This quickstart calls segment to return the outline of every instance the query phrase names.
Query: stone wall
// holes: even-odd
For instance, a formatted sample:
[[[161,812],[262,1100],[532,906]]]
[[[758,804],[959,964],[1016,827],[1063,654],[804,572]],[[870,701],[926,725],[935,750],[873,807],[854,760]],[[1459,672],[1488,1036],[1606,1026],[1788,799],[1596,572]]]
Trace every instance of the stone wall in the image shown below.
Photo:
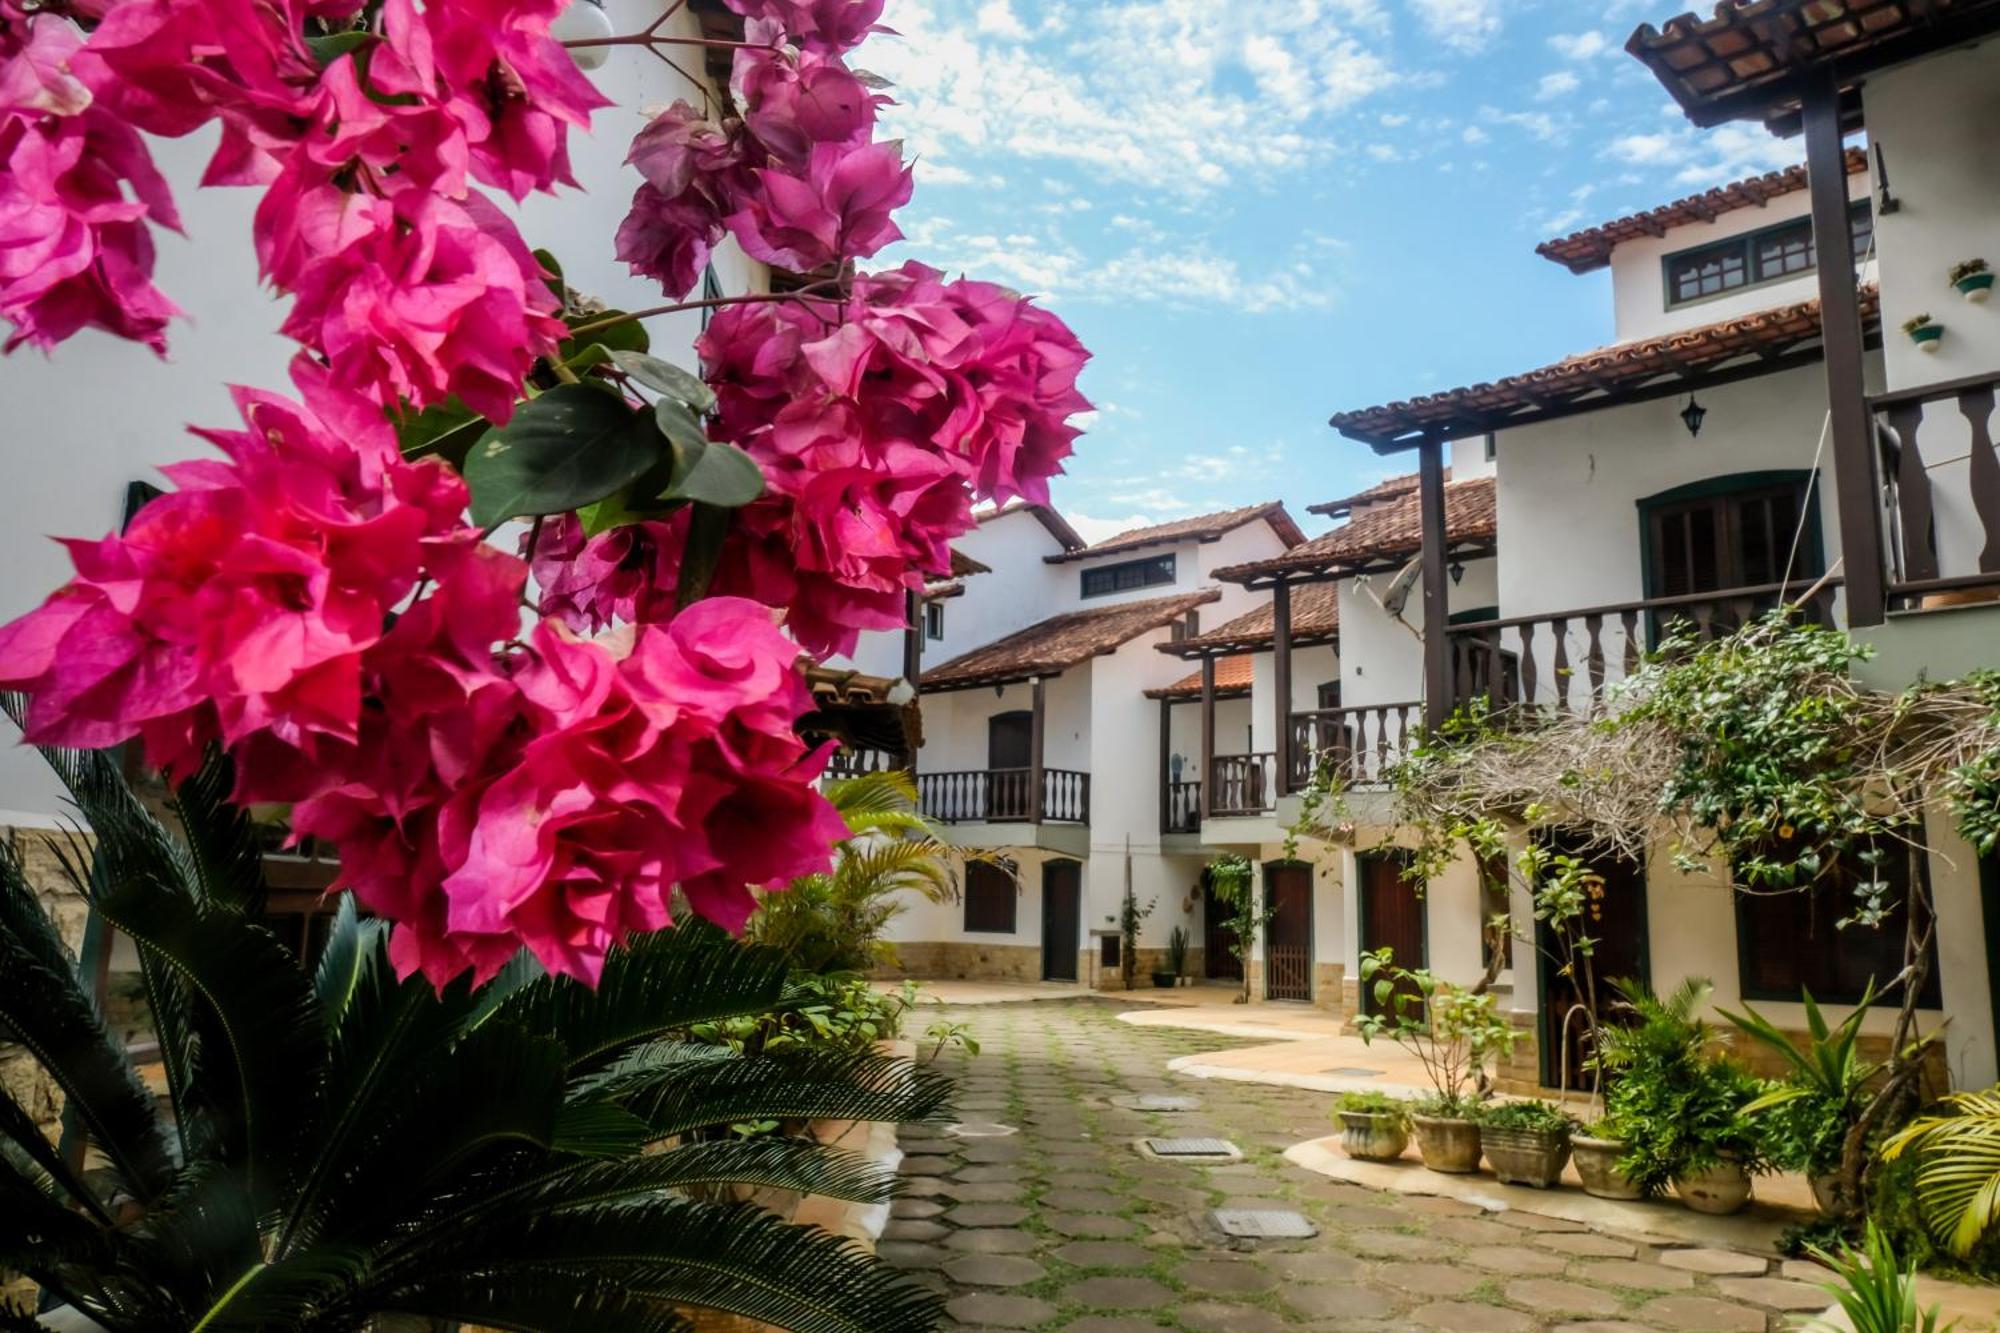
[[[1042,952],[1039,946],[991,944],[983,942],[932,942],[914,941],[896,943],[897,966],[878,970],[882,976],[928,979],[964,979],[1022,981],[1042,980]]]

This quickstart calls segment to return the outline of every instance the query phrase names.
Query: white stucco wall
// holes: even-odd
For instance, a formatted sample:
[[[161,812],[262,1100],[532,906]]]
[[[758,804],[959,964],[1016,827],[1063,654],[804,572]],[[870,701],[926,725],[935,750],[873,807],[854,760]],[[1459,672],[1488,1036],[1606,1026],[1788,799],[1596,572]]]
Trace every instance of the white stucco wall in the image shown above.
[[[182,458],[214,455],[184,430],[187,425],[236,425],[226,386],[233,383],[283,390],[295,345],[275,333],[289,304],[259,286],[251,240],[251,218],[260,190],[194,188],[219,133],[213,126],[184,140],[153,142],[156,158],[174,188],[188,234],[157,233],[159,284],[189,315],[171,326],[169,359],[101,333],[86,330],[45,357],[26,349],[0,360],[0,398],[9,408],[9,481],[0,494],[0,618],[9,620],[34,606],[70,574],[69,562],[50,536],[98,537],[117,528],[130,481],[158,481],[156,467]],[[694,95],[678,75],[636,49],[618,50],[592,78],[618,104],[597,113],[593,134],[571,136],[571,161],[585,192],[530,200],[517,211],[527,243],[556,252],[572,286],[627,309],[662,303],[656,283],[630,277],[613,256],[612,239],[637,182],[623,160],[646,106]],[[63,809],[38,757],[14,747],[12,728],[0,721],[0,823],[45,821]],[[700,317],[691,312],[648,322],[656,354],[691,367]],[[761,271],[728,242],[715,259],[725,291],[740,292],[762,284]],[[660,10],[659,0],[610,0],[610,10],[620,31],[642,29]],[[668,31],[692,36],[695,22],[683,11]]]
[[[1643,237],[1618,244],[1611,257],[1615,341],[1629,341],[1733,319],[1755,311],[1817,299],[1817,280],[1814,271],[1668,308],[1663,262],[1666,256],[1806,216],[1810,210],[1809,192],[1802,190],[1774,198],[1765,206],[1738,209],[1722,214],[1712,223],[1696,222],[1668,229],[1663,237]],[[1848,176],[1849,199],[1867,198],[1869,186],[1867,172]],[[1892,177],[1900,178],[1901,164],[1892,167]]]

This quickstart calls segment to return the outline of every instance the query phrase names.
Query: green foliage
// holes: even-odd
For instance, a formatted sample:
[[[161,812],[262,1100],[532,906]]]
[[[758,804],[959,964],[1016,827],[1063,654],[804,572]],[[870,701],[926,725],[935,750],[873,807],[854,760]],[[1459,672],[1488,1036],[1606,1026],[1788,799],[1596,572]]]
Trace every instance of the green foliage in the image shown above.
[[[1225,908],[1227,915],[1221,924],[1230,934],[1230,953],[1243,964],[1243,989],[1240,1002],[1249,1000],[1250,972],[1248,961],[1256,937],[1275,915],[1275,908],[1260,900],[1256,893],[1254,868],[1248,860],[1234,853],[1225,853],[1211,860],[1204,871],[1215,900]]]
[[[953,1021],[940,1019],[929,1024],[925,1031],[926,1040],[932,1043],[928,1052],[923,1055],[924,1063],[934,1062],[948,1047],[955,1046],[961,1049],[970,1057],[977,1057],[981,1049],[980,1044],[971,1032],[971,1024],[963,1021]]]
[[[781,951],[796,969],[812,973],[862,972],[894,961],[894,950],[885,937],[888,927],[905,909],[911,893],[938,903],[950,901],[956,891],[946,863],[953,852],[919,811],[914,779],[905,772],[878,772],[827,783],[824,793],[846,821],[851,837],[840,846],[832,872],[802,877],[782,891],[764,895],[748,927],[751,939]]]
[[[1191,941],[1189,933],[1185,927],[1176,925],[1170,933],[1167,948],[1169,967],[1176,978],[1188,976],[1188,955]]]
[[[1377,1090],[1354,1090],[1340,1093],[1336,1100],[1336,1110],[1342,1112],[1394,1117],[1400,1124],[1407,1124],[1410,1106],[1407,1101]]]
[[[795,972],[780,1001],[763,1012],[692,1026],[688,1031],[696,1041],[716,1043],[749,1055],[803,1050],[838,1055],[860,1054],[873,1050],[877,1043],[899,1037],[905,1015],[916,1002],[916,984],[907,981],[899,991],[877,990],[864,975]]]
[[[850,1333],[934,1328],[938,1302],[844,1240],[722,1199],[761,1188],[884,1202],[895,1181],[870,1163],[807,1140],[737,1139],[728,1126],[760,1121],[932,1119],[943,1110],[950,1085],[906,1061],[803,1050],[745,1054],[666,1039],[693,1024],[758,1017],[784,1001],[785,959],[702,926],[682,926],[613,952],[597,990],[517,964],[481,990],[396,978],[384,927],[342,904],[318,972],[312,976],[260,921],[235,872],[258,855],[246,820],[185,786],[172,832],[139,804],[109,754],[50,752],[95,840],[73,845],[67,872],[96,910],[135,940],[168,1076],[168,1107],[160,1109],[104,1026],[15,857],[0,847],[0,1022],[62,1087],[93,1169],[78,1173],[50,1149],[19,1102],[0,1091],[0,1264],[114,1333],[196,1328],[208,1333],[353,1333],[407,1316],[527,1330],[680,1328],[680,1307],[707,1307],[798,1330]]]
[[[1959,833],[1984,857],[2000,849],[2000,743],[1979,750],[1947,772],[1943,789],[1944,799],[1956,818]],[[1989,732],[2000,732],[2000,671],[1984,670],[1969,674],[1963,683],[1972,689],[1986,711],[1985,725]]]
[[[1881,1150],[1884,1160],[1893,1162],[1909,1152],[1916,1157],[1915,1194],[1923,1220],[1934,1237],[1955,1257],[1969,1256],[2000,1217],[2000,1086],[1981,1092],[1958,1092],[1943,1098],[1948,1110],[1916,1119],[1886,1141]]]
[[[1733,1060],[1708,1054],[1710,1031],[1696,1015],[1712,989],[1707,979],[1689,978],[1664,1000],[1634,980],[1611,981],[1636,1020],[1630,1026],[1606,1025],[1598,1059],[1615,1076],[1606,1093],[1608,1119],[1629,1146],[1617,1168],[1648,1194],[1661,1190],[1675,1177],[1730,1161],[1753,1171],[1763,1168],[1761,1145],[1744,1109],[1760,1094],[1763,1085]]]
[[[1487,1063],[1511,1051],[1519,1033],[1498,1009],[1495,995],[1465,990],[1425,969],[1405,969],[1394,964],[1392,950],[1387,947],[1361,955],[1360,983],[1373,998],[1372,1012],[1357,1017],[1353,1024],[1366,1044],[1385,1036],[1419,1060],[1433,1089],[1433,1096],[1417,1106],[1420,1114],[1450,1116],[1463,1115],[1485,1089]]]
[[[1848,1134],[1859,1123],[1868,1103],[1868,1086],[1880,1072],[1880,1066],[1859,1057],[1861,1029],[1874,998],[1872,981],[1852,1013],[1838,1025],[1830,1025],[1809,990],[1802,995],[1809,1034],[1801,1044],[1747,1005],[1741,1015],[1719,1008],[1725,1020],[1788,1063],[1791,1072],[1744,1108],[1746,1114],[1758,1117],[1767,1155],[1780,1168],[1819,1174],[1840,1167]]]
[[[1121,979],[1125,989],[1133,989],[1137,962],[1137,944],[1139,932],[1144,920],[1150,917],[1156,906],[1156,900],[1150,900],[1142,907],[1138,902],[1132,888],[1128,882],[1121,903],[1119,921],[1121,947],[1120,952]]]
[[[1844,1329],[1856,1333],[1943,1333],[1955,1325],[1941,1325],[1938,1306],[1923,1310],[1918,1301],[1915,1284],[1915,1263],[1902,1266],[1886,1233],[1870,1222],[1862,1249],[1843,1246],[1838,1254],[1815,1248],[1810,1253],[1833,1270],[1839,1280],[1824,1286],[1834,1296],[1846,1318],[1844,1325],[1817,1318],[1803,1326],[1811,1333],[1833,1333]]]
[[[467,454],[463,473],[471,495],[471,518],[484,528],[515,517],[558,514],[602,500],[636,481],[659,462],[665,443],[650,414],[636,411],[614,390],[582,384],[563,384],[522,405],[507,425],[490,430]]]
[[[1555,1103],[1539,1100],[1518,1100],[1492,1103],[1480,1108],[1476,1118],[1483,1127],[1560,1135],[1569,1133],[1576,1128],[1576,1120]]]

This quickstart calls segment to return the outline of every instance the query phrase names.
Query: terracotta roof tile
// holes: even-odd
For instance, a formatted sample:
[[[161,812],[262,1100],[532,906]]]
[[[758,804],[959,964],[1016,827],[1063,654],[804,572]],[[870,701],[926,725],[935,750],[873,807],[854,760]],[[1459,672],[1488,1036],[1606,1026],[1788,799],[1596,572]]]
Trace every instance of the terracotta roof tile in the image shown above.
[[[1667,20],[1660,29],[1641,24],[1624,48],[1647,66],[1697,125],[1713,125],[1732,119],[1778,120],[1797,111],[1805,75],[1830,63],[1844,86],[1873,70],[1971,40],[2000,28],[2000,0],[1721,0],[1707,20],[1689,12]]]
[[[949,573],[951,578],[958,579],[974,575],[992,572],[991,567],[961,551],[953,546],[949,551],[950,564]]]
[[[1388,478],[1360,492],[1334,500],[1309,506],[1307,512],[1337,518],[1350,512],[1357,507],[1375,504],[1415,492],[1420,480],[1415,472]],[[1445,479],[1450,480],[1452,470],[1447,466],[1444,470]]]
[[[922,685],[925,690],[964,688],[1022,679],[1032,675],[1053,675],[1114,650],[1142,634],[1170,625],[1197,607],[1220,599],[1217,589],[1202,590],[1066,613],[1041,622],[923,672]]]
[[[1718,377],[1773,372],[1819,358],[1821,326],[1817,299],[1760,311],[1734,319],[1613,345],[1499,380],[1335,414],[1330,423],[1342,433],[1384,452],[1413,448],[1425,432],[1454,438],[1497,430],[1621,403],[1686,392]],[[1866,331],[1879,337],[1879,303],[1874,286],[1861,292],[1860,308]]]
[[[1273,644],[1275,616],[1272,603],[1268,601],[1254,610],[1196,636],[1168,645],[1161,645],[1161,651],[1189,657],[1219,650],[1240,651],[1268,648]],[[1290,593],[1294,643],[1328,642],[1338,637],[1338,605],[1334,583],[1324,582],[1295,586]]]
[[[1616,245],[1645,237],[1659,237],[1668,229],[1693,223],[1712,221],[1724,213],[1765,204],[1771,199],[1806,189],[1808,181],[1803,163],[1709,189],[1635,214],[1608,221],[1538,245],[1535,252],[1580,274],[1606,266]],[[1846,150],[1845,165],[1850,175],[1867,170],[1867,153],[1859,147]]]
[[[1414,556],[1422,544],[1420,496],[1412,493],[1381,509],[1366,514],[1278,557],[1219,570],[1216,577],[1238,582],[1285,572],[1329,573],[1384,564]],[[1445,485],[1446,535],[1449,545],[1491,545],[1498,539],[1494,479],[1485,476]],[[1294,589],[1295,603],[1304,589]]]
[[[1281,502],[1272,501],[1125,531],[1084,548],[1045,558],[1050,563],[1074,562],[1147,546],[1188,541],[1211,541],[1258,520],[1268,521],[1288,548],[1307,540]]]
[[[1218,697],[1240,697],[1251,692],[1254,676],[1254,659],[1248,655],[1217,658],[1215,673],[1216,693]],[[1146,697],[1154,699],[1200,697],[1202,690],[1202,670],[1198,669],[1168,686],[1145,690]]]

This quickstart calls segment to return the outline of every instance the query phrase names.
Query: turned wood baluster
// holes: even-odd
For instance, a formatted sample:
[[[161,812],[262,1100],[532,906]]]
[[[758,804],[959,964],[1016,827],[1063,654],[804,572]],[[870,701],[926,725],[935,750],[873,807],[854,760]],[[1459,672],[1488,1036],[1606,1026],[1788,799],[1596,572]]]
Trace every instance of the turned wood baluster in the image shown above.
[[[1518,629],[1520,645],[1520,677],[1523,702],[1532,705],[1537,701],[1536,691],[1538,672],[1535,660],[1534,627],[1532,621],[1520,625]]]
[[[1375,776],[1379,776],[1390,762],[1389,709],[1383,707],[1375,710],[1377,718],[1377,739]]]
[[[1912,581],[1937,578],[1939,570],[1934,537],[1933,490],[1919,450],[1918,435],[1925,408],[1921,402],[1898,403],[1887,411],[1889,426],[1898,439],[1897,494],[1902,546],[1902,579]]]
[[[1567,637],[1568,617],[1555,617],[1550,621],[1554,638],[1553,681],[1557,708],[1562,711],[1570,711],[1570,690],[1572,673],[1569,665]]]
[[[1624,676],[1630,676],[1639,666],[1641,652],[1637,610],[1628,608],[1621,613],[1621,622],[1625,638],[1625,645],[1622,657],[1622,668]]]
[[[1716,638],[1715,619],[1715,607],[1713,603],[1700,602],[1689,609],[1696,631],[1697,642],[1706,644]]]
[[[1980,573],[2000,572],[2000,457],[1996,457],[1990,422],[1995,406],[1995,389],[1989,385],[1961,392],[1959,399],[1960,410],[1968,420],[1971,436],[1971,455],[1969,461],[1969,483],[1974,507],[1980,519],[1986,538],[1979,559]]]
[[[1602,703],[1605,683],[1605,657],[1601,638],[1603,618],[1600,614],[1592,613],[1585,618],[1587,637],[1587,662],[1590,692],[1590,706],[1593,711]]]

